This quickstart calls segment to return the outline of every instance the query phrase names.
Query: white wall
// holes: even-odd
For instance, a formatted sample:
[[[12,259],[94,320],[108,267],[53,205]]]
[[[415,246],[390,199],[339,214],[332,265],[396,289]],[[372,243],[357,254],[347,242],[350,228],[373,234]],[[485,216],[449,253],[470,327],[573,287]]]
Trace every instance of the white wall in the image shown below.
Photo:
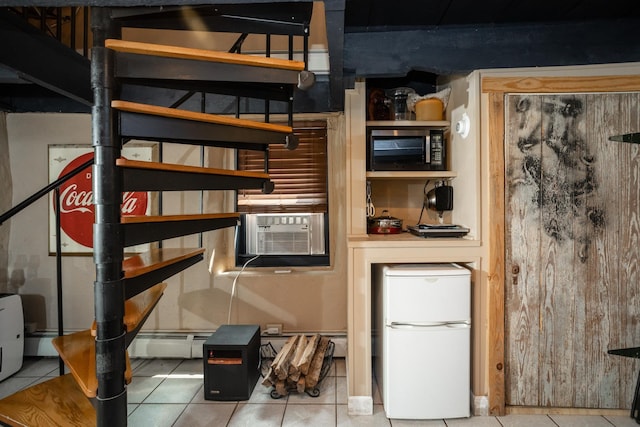
[[[12,290],[23,295],[26,322],[37,322],[39,328],[57,328],[55,257],[48,255],[48,227],[49,199],[45,197],[36,202],[11,220],[11,234],[9,244],[9,273]],[[13,189],[13,206],[48,184],[48,144],[91,144],[91,127],[90,116],[85,114],[7,114],[7,130]],[[92,256],[63,257],[64,305],[64,323],[70,327],[78,328],[82,325],[90,325],[93,318],[93,290],[94,270]],[[23,273],[24,281],[21,285],[17,279],[12,281],[10,277],[17,278]]]

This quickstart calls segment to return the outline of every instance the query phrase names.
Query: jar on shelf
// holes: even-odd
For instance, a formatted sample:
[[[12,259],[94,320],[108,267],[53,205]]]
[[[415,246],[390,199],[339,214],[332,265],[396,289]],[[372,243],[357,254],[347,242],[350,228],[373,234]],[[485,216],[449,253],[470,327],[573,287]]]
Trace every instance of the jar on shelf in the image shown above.
[[[415,93],[414,89],[406,87],[400,87],[392,90],[390,95],[394,121],[395,120],[412,120],[412,113],[409,109],[407,103],[408,96]]]

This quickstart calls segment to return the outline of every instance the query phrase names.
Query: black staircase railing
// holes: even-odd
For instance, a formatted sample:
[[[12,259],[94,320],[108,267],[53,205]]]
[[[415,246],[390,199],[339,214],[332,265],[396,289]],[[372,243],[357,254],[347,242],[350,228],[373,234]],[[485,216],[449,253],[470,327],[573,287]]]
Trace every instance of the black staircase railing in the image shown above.
[[[42,197],[50,193],[83,170],[93,165],[94,160],[93,158],[73,169],[73,170],[44,187],[4,213],[0,215],[0,226],[5,222],[27,207],[29,206]]]
[[[55,220],[56,230],[56,278],[57,300],[57,322],[58,336],[64,335],[63,314],[63,305],[62,264],[61,244],[60,205],[60,186],[88,167],[93,165],[95,159],[92,158],[51,183],[44,187],[4,213],[0,215],[0,226],[17,214],[44,196],[49,194],[53,190],[55,193],[54,202],[56,207],[55,212],[56,216]],[[60,375],[64,375],[64,364],[61,358],[59,360],[59,371]]]

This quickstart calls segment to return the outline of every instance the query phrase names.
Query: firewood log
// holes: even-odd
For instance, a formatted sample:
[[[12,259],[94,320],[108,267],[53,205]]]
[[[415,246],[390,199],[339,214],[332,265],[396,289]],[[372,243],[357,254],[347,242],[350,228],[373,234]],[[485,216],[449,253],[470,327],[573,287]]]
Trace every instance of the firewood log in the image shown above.
[[[307,339],[305,335],[300,335],[297,344],[294,356],[290,365],[289,366],[288,375],[290,379],[294,382],[298,381],[301,373],[299,367],[302,356],[307,345]]]
[[[264,386],[270,386],[274,385],[274,382],[276,378],[275,373],[272,367],[270,367],[268,372],[261,384]]]
[[[289,338],[285,344],[280,352],[283,355],[278,359],[277,364],[274,360],[273,368],[279,380],[285,380],[287,377],[290,363],[295,351],[296,346],[299,336],[297,335]]]
[[[293,340],[298,337],[290,337],[280,351],[276,353],[276,355],[269,368],[269,370],[262,383],[263,385],[267,386],[271,385],[275,385],[278,378],[276,368],[281,362],[281,361],[285,355],[286,351],[282,351],[287,348],[287,346],[291,345]]]
[[[320,339],[320,335],[316,334],[308,340],[307,345],[301,358],[299,364],[299,369],[302,374],[307,375],[311,361],[316,350],[318,342]]]
[[[285,396],[288,395],[288,389],[284,380],[278,380],[275,384],[275,389],[277,393],[281,396]]]
[[[309,389],[315,387],[318,383],[322,367],[324,361],[324,357],[330,340],[325,337],[321,337],[320,341],[315,352],[310,365],[308,373],[305,378],[306,384],[306,388]]]
[[[296,388],[299,394],[305,391],[306,387],[306,379],[304,375],[301,375],[299,379],[296,384]]]

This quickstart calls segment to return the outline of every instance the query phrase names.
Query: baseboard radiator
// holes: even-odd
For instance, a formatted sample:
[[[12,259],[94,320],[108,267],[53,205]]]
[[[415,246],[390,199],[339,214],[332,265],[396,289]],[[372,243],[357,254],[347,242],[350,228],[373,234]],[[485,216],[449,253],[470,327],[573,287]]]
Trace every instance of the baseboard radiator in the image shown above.
[[[128,348],[130,358],[202,358],[203,344],[210,335],[198,334],[170,333],[150,333],[140,332]],[[56,335],[52,333],[37,333],[25,337],[24,344],[24,356],[59,357],[52,345],[51,341]],[[336,334],[326,335],[335,343],[334,357],[346,357],[347,345],[346,334]],[[290,335],[285,334],[281,335],[262,335],[261,344],[271,343],[277,352],[282,347]],[[307,336],[315,333],[306,333]]]

